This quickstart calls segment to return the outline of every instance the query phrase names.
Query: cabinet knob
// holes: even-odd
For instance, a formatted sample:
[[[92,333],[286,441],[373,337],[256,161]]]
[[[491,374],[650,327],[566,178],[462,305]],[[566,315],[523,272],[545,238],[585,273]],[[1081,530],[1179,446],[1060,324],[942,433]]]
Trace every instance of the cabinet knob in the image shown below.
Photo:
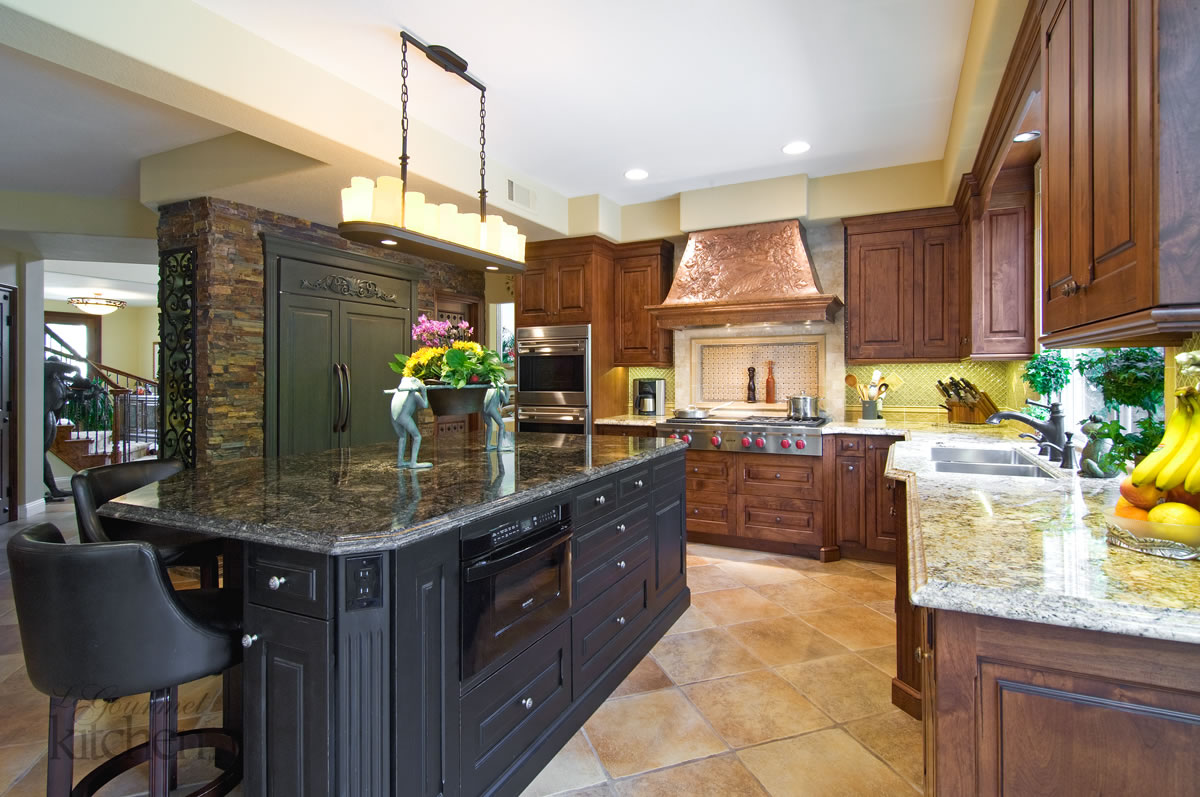
[[[914,655],[915,659],[918,663],[922,661],[922,652],[919,646],[914,649]]]
[[[777,524],[781,523],[781,518],[780,516],[776,516],[773,521]]]
[[[774,474],[774,478],[777,479],[781,479],[781,473],[778,472]]]
[[[1081,286],[1072,278],[1070,278],[1060,287],[1060,292],[1063,297],[1068,297],[1074,295],[1079,292]]]
[[[642,479],[637,479],[634,483],[634,487],[639,489],[643,487],[644,483]]]
[[[618,534],[626,532],[626,524],[621,523],[616,525],[616,530]]]
[[[606,499],[604,495],[600,495],[595,498],[595,505],[603,505],[606,503]]]
[[[268,579],[267,586],[270,591],[277,591],[280,587],[286,583],[286,577],[273,576]]]
[[[854,471],[854,467],[855,466],[851,465],[847,467],[849,471]]]
[[[627,565],[626,564],[625,560],[621,560],[616,563],[617,568],[621,570],[625,569]]]
[[[693,514],[698,514],[699,512],[699,508],[693,508]]]
[[[890,507],[889,511],[891,516],[894,517],[897,515],[895,507],[893,506],[894,507]]]
[[[626,618],[623,616],[616,618],[616,623],[620,626],[624,626],[626,623]]]
[[[241,637],[241,643],[242,647],[247,649],[251,647],[259,638],[257,634],[252,635],[246,634]]]
[[[521,704],[527,711],[533,709],[534,702],[532,698],[527,697],[521,700]]]

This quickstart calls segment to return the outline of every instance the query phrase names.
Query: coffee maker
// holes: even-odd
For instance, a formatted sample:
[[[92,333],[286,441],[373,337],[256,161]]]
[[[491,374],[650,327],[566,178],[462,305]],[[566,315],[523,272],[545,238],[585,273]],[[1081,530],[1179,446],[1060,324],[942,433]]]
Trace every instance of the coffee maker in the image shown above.
[[[635,379],[634,410],[637,415],[663,415],[665,411],[665,379]]]

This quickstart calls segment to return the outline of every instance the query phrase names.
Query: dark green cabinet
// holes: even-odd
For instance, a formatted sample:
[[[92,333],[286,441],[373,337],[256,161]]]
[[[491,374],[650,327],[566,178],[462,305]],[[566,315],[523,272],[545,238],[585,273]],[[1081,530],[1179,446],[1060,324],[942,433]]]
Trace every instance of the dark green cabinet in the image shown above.
[[[265,236],[266,276],[265,366],[265,454],[274,456],[372,444],[394,439],[387,396],[382,391],[395,387],[399,377],[388,368],[394,354],[412,352],[411,328],[421,270],[320,247]]]

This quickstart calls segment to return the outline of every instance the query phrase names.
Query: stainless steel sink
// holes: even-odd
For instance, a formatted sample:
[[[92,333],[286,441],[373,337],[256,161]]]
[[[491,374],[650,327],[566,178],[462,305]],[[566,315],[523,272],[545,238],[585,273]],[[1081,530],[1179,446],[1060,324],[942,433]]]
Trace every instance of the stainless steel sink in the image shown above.
[[[1029,461],[1016,450],[1007,449],[961,448],[944,447],[931,449],[931,459],[936,462],[970,463],[1011,465],[1015,464],[1030,465]]]
[[[1037,465],[1032,464],[1000,463],[952,461],[941,460],[934,463],[935,471],[990,476],[1053,478],[1053,475]]]

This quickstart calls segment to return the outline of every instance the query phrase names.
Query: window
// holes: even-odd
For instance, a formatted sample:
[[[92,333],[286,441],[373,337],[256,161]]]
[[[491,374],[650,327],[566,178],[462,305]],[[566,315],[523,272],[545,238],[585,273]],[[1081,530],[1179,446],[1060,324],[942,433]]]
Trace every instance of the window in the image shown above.
[[[1066,417],[1067,430],[1073,432],[1075,441],[1082,440],[1085,436],[1079,428],[1092,414],[1097,414],[1102,420],[1119,419],[1125,432],[1137,432],[1136,422],[1146,414],[1141,410],[1122,405],[1118,413],[1105,408],[1101,390],[1090,383],[1074,367],[1080,355],[1097,353],[1096,349],[1063,349],[1060,353],[1072,363],[1071,380],[1061,393],[1061,404]],[[1154,416],[1162,419],[1162,410],[1161,406]]]
[[[65,353],[63,345],[52,337],[51,332],[78,354],[95,362],[100,362],[100,318],[81,314],[58,312],[45,312],[45,325],[49,331],[45,336],[44,346],[52,351],[46,352],[46,357],[55,356],[78,367],[81,376],[90,377],[89,368],[85,361],[73,358]]]

